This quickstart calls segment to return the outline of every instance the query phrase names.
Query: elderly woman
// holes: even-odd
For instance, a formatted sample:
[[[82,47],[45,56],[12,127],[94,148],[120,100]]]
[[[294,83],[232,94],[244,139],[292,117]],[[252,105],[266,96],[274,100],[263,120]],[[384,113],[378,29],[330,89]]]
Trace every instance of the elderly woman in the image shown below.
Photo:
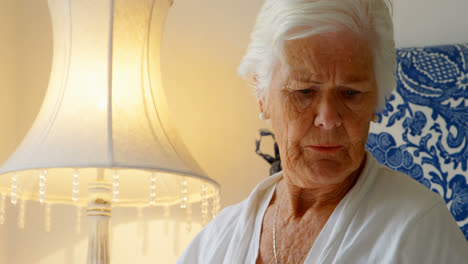
[[[262,181],[243,202],[224,209],[193,241],[179,259],[179,263],[363,263],[468,263],[468,244],[442,199],[409,177],[380,166],[365,148],[370,123],[395,85],[394,72],[396,63],[390,2],[385,0],[266,0],[253,31],[251,43],[239,69],[240,75],[252,78],[260,108],[262,119],[270,119],[279,146],[283,171]]]

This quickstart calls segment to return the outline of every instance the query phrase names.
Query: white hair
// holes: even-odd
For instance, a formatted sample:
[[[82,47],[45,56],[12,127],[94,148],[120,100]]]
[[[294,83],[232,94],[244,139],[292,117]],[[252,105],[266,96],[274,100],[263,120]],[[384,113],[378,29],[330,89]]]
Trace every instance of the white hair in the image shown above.
[[[251,41],[238,69],[238,74],[247,79],[255,75],[256,80],[254,86],[256,98],[266,103],[270,84],[275,66],[278,62],[282,63],[285,61],[283,57],[284,42],[288,40],[303,38],[322,33],[349,30],[365,37],[373,54],[375,79],[377,84],[378,95],[376,111],[380,112],[385,105],[385,100],[396,86],[395,70],[396,66],[396,56],[393,32],[392,11],[392,0],[266,0],[257,18],[256,24],[251,35]]]

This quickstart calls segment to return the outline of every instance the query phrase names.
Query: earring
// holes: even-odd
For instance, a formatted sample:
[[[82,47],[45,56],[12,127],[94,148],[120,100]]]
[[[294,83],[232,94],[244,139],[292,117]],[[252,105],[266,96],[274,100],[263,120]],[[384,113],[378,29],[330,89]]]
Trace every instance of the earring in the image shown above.
[[[262,111],[259,115],[260,120],[267,120],[268,119],[267,115],[263,112]]]
[[[378,123],[380,120],[379,116],[375,114],[373,117],[372,121],[375,123]]]

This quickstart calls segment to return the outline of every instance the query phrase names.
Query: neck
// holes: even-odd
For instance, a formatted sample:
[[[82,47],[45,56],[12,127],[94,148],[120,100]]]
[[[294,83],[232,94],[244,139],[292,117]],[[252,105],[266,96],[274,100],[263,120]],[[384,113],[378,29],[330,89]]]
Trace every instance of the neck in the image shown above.
[[[359,177],[364,167],[366,158],[364,158],[359,168],[347,177],[346,177],[344,181],[337,184],[307,188],[303,188],[296,186],[290,182],[289,182],[285,176],[283,183],[280,187],[280,195],[283,197],[284,203],[293,218],[302,217],[306,212],[311,211],[318,213],[321,212],[332,212],[339,203],[354,185]]]

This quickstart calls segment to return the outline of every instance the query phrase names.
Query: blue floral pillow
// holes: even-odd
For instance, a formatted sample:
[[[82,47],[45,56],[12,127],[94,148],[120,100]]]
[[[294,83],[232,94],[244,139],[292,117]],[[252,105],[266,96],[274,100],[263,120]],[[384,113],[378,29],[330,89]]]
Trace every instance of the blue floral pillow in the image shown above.
[[[366,147],[375,157],[379,162],[395,170],[407,174],[444,198],[448,207],[468,240],[468,187],[467,183],[468,175],[467,169],[468,157],[468,44],[461,44],[418,48],[405,48],[397,51],[397,75],[398,81],[397,88],[387,102],[384,110],[380,115],[380,123],[372,125]]]

